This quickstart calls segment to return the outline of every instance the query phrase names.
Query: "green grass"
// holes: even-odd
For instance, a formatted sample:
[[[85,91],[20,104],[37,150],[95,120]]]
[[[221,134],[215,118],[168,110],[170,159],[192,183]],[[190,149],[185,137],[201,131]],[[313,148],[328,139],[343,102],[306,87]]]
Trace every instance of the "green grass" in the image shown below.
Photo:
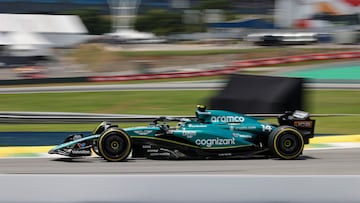
[[[155,115],[168,114],[187,114],[192,113],[196,104],[202,103],[206,103],[209,98],[217,92],[210,90],[194,90],[188,91],[180,90],[178,91],[115,91],[109,92],[55,93],[12,94],[0,94],[0,111],[43,111],[66,112],[100,113],[151,114]],[[360,91],[322,90],[307,90],[305,96],[305,109],[313,113],[345,113],[360,114]]]
[[[205,103],[217,91],[204,90],[199,91],[125,91],[103,92],[65,93],[48,93],[26,94],[4,94],[0,95],[0,111],[40,111],[63,112],[104,113],[110,113],[166,115],[193,115],[196,104]],[[360,114],[360,91],[311,90],[306,92],[305,110],[309,111],[312,113],[331,114],[336,113]],[[317,118],[316,133],[337,134],[356,134],[360,133],[359,116],[344,116],[340,117],[322,117]],[[4,124],[0,124],[0,131],[89,131],[97,125],[95,124],[14,124],[10,125]],[[127,127],[141,124],[130,124],[121,124],[121,127]]]
[[[316,133],[329,134],[337,134],[350,135],[355,134],[359,135],[360,133],[360,126],[359,124],[360,120],[360,116],[348,116],[346,117],[329,117],[315,118],[316,120],[316,124],[315,131]]]
[[[339,113],[347,114],[360,114],[360,91],[354,90],[343,91],[341,90],[310,90],[306,91],[305,100],[306,106],[305,104],[305,109],[313,113],[326,114],[341,114]]]
[[[210,96],[216,92],[212,91],[186,91],[181,90],[177,91],[125,91],[103,92],[62,93],[47,93],[25,94],[6,94],[0,95],[0,111],[39,111],[62,112],[104,113],[145,114],[161,115],[162,114],[186,114],[193,113],[196,104],[201,103],[205,103]]]

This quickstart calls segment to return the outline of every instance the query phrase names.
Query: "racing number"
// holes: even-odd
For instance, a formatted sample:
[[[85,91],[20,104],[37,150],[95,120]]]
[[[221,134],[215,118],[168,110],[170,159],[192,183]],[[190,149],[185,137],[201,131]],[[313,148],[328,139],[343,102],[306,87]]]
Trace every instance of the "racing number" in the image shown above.
[[[265,132],[271,132],[272,131],[272,127],[270,125],[266,125],[262,124],[261,127],[262,125],[262,131]]]

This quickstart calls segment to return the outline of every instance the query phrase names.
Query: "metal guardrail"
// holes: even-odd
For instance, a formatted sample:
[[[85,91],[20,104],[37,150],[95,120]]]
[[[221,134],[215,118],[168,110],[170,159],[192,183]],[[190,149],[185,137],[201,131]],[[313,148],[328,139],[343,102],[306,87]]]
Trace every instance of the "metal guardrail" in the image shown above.
[[[104,121],[115,122],[148,122],[158,118],[158,116],[142,115],[115,114],[103,114],[69,113],[42,112],[0,112],[0,123],[12,123],[23,124],[28,123],[26,124],[45,123],[51,124],[64,123],[95,123]]]
[[[150,122],[157,118],[161,116],[151,115],[145,115],[123,114],[100,114],[78,113],[73,113],[51,112],[0,112],[0,123],[26,124],[38,124],[42,123],[53,124],[58,124],[62,123],[66,124],[87,123],[96,123],[104,121],[115,122],[129,122],[133,123],[142,122]],[[310,114],[311,117],[323,117],[346,116],[360,116],[360,114]],[[248,116],[254,117],[269,118],[277,117],[282,114],[245,114]],[[187,118],[196,118],[193,116],[186,115],[182,116],[166,116],[164,117]]]

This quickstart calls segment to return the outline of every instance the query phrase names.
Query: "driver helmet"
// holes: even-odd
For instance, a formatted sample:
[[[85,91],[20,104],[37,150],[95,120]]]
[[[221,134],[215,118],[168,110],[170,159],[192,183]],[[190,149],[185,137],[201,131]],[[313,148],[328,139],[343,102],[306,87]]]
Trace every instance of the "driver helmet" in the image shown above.
[[[205,112],[206,110],[206,105],[197,105],[197,110],[201,112]]]

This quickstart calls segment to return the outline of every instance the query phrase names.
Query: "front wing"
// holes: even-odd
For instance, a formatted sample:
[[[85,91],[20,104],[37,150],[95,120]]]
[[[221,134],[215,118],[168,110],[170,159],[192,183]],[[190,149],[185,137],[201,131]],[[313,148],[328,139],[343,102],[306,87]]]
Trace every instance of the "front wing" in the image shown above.
[[[58,154],[66,156],[84,156],[91,155],[91,154],[90,150],[92,146],[93,140],[100,138],[100,134],[97,135],[92,135],[71,141],[58,145],[49,150],[48,154]]]

